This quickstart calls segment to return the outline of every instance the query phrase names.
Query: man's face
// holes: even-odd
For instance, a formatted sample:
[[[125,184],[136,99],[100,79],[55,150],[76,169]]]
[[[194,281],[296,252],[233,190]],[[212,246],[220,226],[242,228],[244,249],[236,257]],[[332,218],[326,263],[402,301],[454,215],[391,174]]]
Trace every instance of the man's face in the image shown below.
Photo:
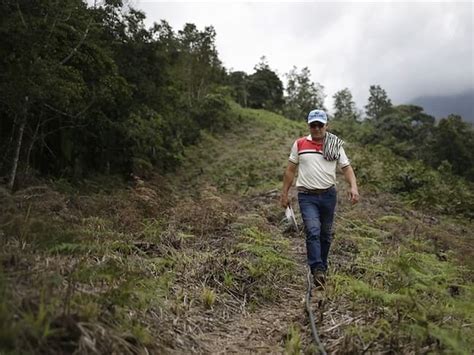
[[[324,123],[317,121],[315,121],[308,124],[312,138],[318,140],[323,139],[326,132],[327,125],[323,124]]]

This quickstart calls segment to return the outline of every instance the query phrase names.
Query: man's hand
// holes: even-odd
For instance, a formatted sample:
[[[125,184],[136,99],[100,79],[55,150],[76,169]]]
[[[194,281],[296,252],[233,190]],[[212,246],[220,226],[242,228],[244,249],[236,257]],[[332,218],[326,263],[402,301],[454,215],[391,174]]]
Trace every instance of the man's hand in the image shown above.
[[[350,200],[352,204],[356,204],[359,200],[359,195],[357,187],[352,187],[350,191],[348,193],[349,200]]]
[[[349,185],[350,186],[350,190],[348,193],[348,197],[352,204],[356,204],[359,200],[359,196],[356,179],[354,172],[351,166],[349,165],[342,169],[345,179]]]
[[[288,207],[289,203],[288,194],[290,187],[292,184],[296,171],[297,165],[291,162],[289,162],[286,170],[285,171],[283,182],[283,187],[280,199],[280,205],[284,208]]]

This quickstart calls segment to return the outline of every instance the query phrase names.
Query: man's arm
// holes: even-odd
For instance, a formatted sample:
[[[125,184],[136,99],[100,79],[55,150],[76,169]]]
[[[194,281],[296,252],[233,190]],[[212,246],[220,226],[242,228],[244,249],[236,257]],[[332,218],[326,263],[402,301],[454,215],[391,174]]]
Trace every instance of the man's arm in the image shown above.
[[[291,162],[289,162],[284,175],[283,182],[283,187],[281,195],[280,202],[281,206],[285,208],[289,205],[288,194],[290,188],[293,182],[296,172],[297,164],[295,164]]]
[[[342,169],[346,182],[348,183],[350,187],[349,198],[352,203],[352,204],[356,204],[359,200],[359,196],[357,184],[355,174],[351,166],[349,165],[342,168]]]

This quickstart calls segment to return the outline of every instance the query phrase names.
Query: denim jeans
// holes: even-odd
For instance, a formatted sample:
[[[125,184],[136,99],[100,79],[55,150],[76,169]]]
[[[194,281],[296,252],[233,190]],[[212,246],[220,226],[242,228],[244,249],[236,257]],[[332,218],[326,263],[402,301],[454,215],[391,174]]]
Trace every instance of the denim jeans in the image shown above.
[[[334,218],[334,214],[337,201],[337,195],[336,188],[334,187],[321,194],[310,194],[302,192],[298,193],[298,198],[300,209],[305,226],[306,238],[307,255],[309,267],[313,270],[322,270],[326,271],[328,267],[328,257],[333,231],[332,227]]]

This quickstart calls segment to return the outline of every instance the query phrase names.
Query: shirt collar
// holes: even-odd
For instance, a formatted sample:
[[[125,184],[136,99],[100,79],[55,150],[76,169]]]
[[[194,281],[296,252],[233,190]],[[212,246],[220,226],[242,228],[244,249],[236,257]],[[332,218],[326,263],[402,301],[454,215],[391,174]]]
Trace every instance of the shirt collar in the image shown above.
[[[311,134],[307,135],[309,136],[306,136],[306,140],[313,141],[312,138]]]

